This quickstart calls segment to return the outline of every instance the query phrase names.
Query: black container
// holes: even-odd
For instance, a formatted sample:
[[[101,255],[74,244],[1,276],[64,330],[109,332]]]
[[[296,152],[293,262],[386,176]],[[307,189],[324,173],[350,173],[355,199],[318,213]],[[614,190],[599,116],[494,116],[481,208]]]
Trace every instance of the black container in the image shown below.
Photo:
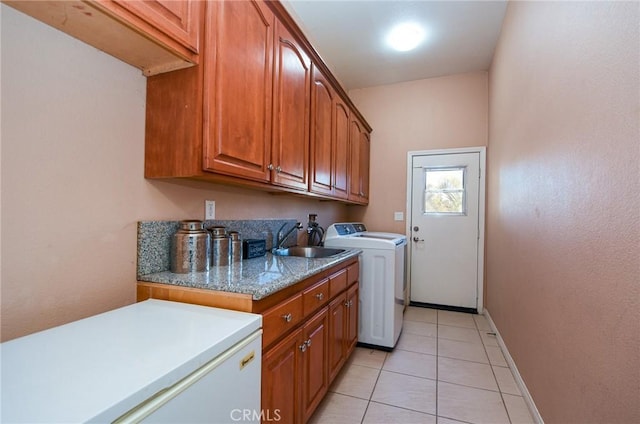
[[[262,239],[245,239],[242,243],[242,255],[243,259],[249,259],[264,256],[266,252],[266,240]]]

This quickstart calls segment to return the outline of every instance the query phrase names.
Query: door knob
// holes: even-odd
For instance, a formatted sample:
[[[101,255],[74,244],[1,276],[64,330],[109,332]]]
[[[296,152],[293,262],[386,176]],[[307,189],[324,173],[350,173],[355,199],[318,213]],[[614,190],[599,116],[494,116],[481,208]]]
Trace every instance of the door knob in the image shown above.
[[[417,237],[413,237],[413,241],[415,242],[419,242],[424,241],[424,239],[420,239]]]

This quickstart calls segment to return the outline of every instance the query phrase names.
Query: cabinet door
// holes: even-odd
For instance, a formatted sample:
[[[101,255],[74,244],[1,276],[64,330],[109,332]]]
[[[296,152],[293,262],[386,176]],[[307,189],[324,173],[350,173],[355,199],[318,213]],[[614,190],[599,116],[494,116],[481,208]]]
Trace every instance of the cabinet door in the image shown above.
[[[272,182],[276,184],[306,190],[308,187],[309,141],[309,123],[311,64],[310,59],[290,33],[279,21],[276,25],[276,43],[274,77],[273,133],[272,154]]]
[[[329,365],[329,379],[330,383],[336,377],[342,366],[345,358],[346,334],[348,322],[347,323],[346,292],[335,298],[329,305]]]
[[[349,122],[350,113],[348,108],[344,102],[337,96],[334,109],[335,113],[334,152],[333,174],[334,179],[333,196],[347,200],[349,191]]]
[[[169,0],[150,0],[144,1],[114,0],[115,3],[131,12],[192,51],[198,54],[199,46],[199,17],[200,9],[196,0],[185,0],[181,1]]]
[[[204,149],[203,166],[205,170],[265,182],[269,182],[269,170],[271,142],[273,54],[274,15],[262,1],[223,1],[207,3],[206,37],[207,47],[204,60]]]
[[[361,182],[362,184],[360,173],[361,162],[360,158],[361,154],[360,149],[360,138],[362,131],[362,127],[358,119],[354,117],[350,121],[350,164],[351,168],[350,171],[349,200],[356,201],[360,201],[362,192],[361,187]]]
[[[298,329],[275,346],[264,353],[262,364],[262,403],[261,407],[265,414],[269,414],[272,418],[285,423],[294,423],[299,422],[300,412],[300,363],[301,346],[303,342],[302,329]]]
[[[306,343],[306,350],[301,354],[302,360],[302,380],[303,388],[302,392],[303,422],[307,422],[316,408],[323,398],[327,391],[328,387],[328,336],[329,332],[328,321],[328,308],[325,307],[307,322],[303,328],[304,339],[303,343]]]
[[[360,139],[360,166],[359,166],[361,182],[361,201],[364,203],[368,203],[369,197],[369,184],[370,162],[370,136],[366,129],[363,129]]]
[[[333,123],[334,92],[329,83],[316,67],[313,67],[312,89],[311,102],[311,177],[309,190],[316,193],[330,195],[333,193],[333,179],[332,166],[333,156],[332,133],[334,128]]]
[[[347,310],[348,318],[347,316],[346,339],[346,348],[345,357],[348,357],[355,347],[357,342],[359,325],[358,318],[359,320],[359,312],[358,283],[356,283],[348,289],[346,300]]]
[[[350,175],[349,194],[348,198],[352,201],[364,204],[368,204],[369,194],[369,172],[370,138],[369,133],[362,123],[353,114],[350,123],[350,164],[351,168]]]

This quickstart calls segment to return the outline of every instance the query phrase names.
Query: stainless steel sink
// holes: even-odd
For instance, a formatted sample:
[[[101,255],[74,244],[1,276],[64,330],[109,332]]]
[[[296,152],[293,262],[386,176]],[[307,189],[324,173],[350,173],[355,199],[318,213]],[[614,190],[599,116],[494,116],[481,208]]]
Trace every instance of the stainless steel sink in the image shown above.
[[[273,254],[277,256],[290,256],[310,258],[324,258],[333,256],[345,252],[346,249],[329,248],[312,246],[314,247],[294,246],[296,247],[282,248],[274,250]]]

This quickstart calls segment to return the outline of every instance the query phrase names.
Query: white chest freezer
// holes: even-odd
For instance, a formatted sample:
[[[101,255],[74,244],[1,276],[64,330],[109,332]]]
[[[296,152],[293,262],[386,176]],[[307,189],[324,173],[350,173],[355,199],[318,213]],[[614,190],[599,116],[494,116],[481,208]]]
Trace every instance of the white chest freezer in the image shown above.
[[[61,422],[67,423],[94,422],[200,422],[233,423],[240,417],[253,417],[249,422],[259,422],[261,363],[261,316],[252,314],[159,300],[149,300],[0,344],[2,371],[0,421],[8,423]]]

